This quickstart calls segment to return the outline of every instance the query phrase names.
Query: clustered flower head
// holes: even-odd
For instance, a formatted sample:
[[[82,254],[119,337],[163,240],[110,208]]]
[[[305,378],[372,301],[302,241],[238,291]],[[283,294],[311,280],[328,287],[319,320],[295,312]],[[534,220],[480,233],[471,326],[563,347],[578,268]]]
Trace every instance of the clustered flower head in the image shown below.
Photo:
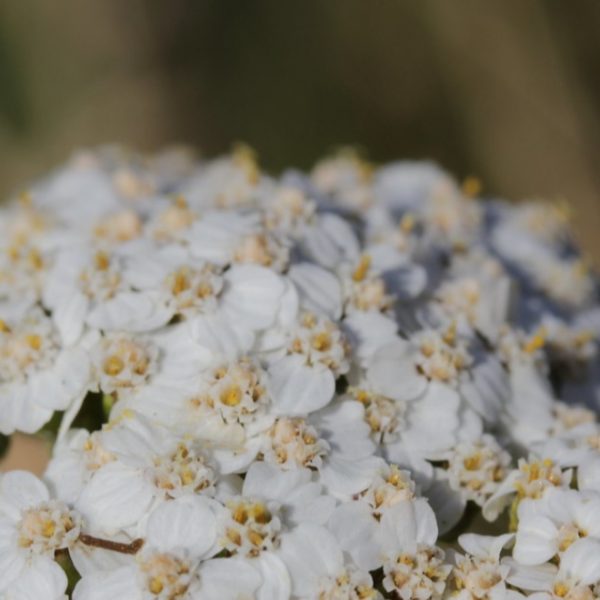
[[[347,151],[319,163],[309,175],[293,170],[274,177],[262,173],[250,149],[241,147],[225,158],[200,163],[184,152],[167,152],[147,159],[112,148],[83,153],[3,207],[0,218],[0,433],[51,431],[56,437],[51,461],[42,479],[21,471],[0,474],[0,600],[251,600],[437,600],[600,599],[600,310],[597,280],[571,240],[566,207],[534,201],[517,205],[478,198],[478,183],[470,178],[462,186],[431,164],[402,162],[376,167]]]

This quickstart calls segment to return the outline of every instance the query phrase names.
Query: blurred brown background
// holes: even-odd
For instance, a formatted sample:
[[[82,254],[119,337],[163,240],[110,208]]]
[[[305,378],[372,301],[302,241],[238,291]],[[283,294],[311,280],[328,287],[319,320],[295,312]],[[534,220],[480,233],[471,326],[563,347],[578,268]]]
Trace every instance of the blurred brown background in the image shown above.
[[[577,207],[576,224],[588,247],[599,257],[600,245],[594,246],[600,224],[600,2],[596,0],[553,1],[533,0],[253,0],[170,0],[166,2],[134,0],[4,0],[0,5],[0,186],[3,194],[65,158],[75,147],[115,141],[148,151],[174,141],[193,144],[209,155],[227,150],[233,141],[242,139],[256,147],[264,165],[273,170],[292,164],[304,167],[338,144],[357,143],[377,162],[398,157],[431,157],[459,175],[478,174],[489,192],[518,198],[536,195],[565,197]]]
[[[433,158],[461,177],[476,173],[484,182],[484,191],[517,199],[534,196],[567,198],[575,207],[575,225],[587,251],[600,259],[600,0],[547,1],[539,0],[208,0],[143,1],[139,0],[3,0],[0,4],[0,192],[4,195],[65,159],[77,147],[115,141],[147,151],[176,141],[194,145],[207,155],[223,152],[237,139],[253,144],[267,168],[275,171],[288,164],[307,168],[317,157],[341,144],[359,144],[375,162],[401,157]],[[29,452],[13,452],[14,466]]]

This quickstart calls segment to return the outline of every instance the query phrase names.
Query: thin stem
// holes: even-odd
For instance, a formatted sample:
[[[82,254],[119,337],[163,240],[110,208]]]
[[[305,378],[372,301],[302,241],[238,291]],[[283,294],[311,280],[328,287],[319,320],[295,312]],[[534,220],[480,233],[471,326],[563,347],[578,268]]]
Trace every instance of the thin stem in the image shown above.
[[[90,546],[104,549],[125,554],[135,555],[140,550],[144,543],[144,539],[137,539],[129,543],[116,542],[94,537],[90,535],[81,533],[78,539],[84,544]]]

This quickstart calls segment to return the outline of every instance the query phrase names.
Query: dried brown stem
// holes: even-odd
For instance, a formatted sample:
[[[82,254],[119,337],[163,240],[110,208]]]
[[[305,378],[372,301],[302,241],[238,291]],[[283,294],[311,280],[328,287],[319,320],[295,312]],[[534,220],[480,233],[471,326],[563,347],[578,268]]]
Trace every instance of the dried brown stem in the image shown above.
[[[84,544],[90,546],[104,549],[125,554],[129,554],[134,555],[140,550],[144,543],[144,539],[137,539],[129,543],[123,543],[94,537],[90,535],[81,533],[78,539]]]

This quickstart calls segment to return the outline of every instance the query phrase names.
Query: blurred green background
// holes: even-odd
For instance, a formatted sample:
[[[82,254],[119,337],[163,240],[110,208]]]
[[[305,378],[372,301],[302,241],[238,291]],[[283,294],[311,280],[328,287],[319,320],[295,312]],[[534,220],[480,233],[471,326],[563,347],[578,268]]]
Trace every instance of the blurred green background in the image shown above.
[[[116,141],[146,151],[177,142],[194,145],[207,155],[223,152],[237,139],[255,146],[264,166],[275,171],[288,164],[307,168],[321,155],[342,144],[357,144],[376,162],[398,158],[432,158],[461,177],[474,174],[483,179],[484,191],[517,199],[531,197],[566,198],[575,206],[575,225],[586,247],[597,259],[600,255],[600,2],[596,0],[549,1],[529,0],[159,0],[3,0],[0,4],[0,192],[4,195],[65,159],[74,148]]]

